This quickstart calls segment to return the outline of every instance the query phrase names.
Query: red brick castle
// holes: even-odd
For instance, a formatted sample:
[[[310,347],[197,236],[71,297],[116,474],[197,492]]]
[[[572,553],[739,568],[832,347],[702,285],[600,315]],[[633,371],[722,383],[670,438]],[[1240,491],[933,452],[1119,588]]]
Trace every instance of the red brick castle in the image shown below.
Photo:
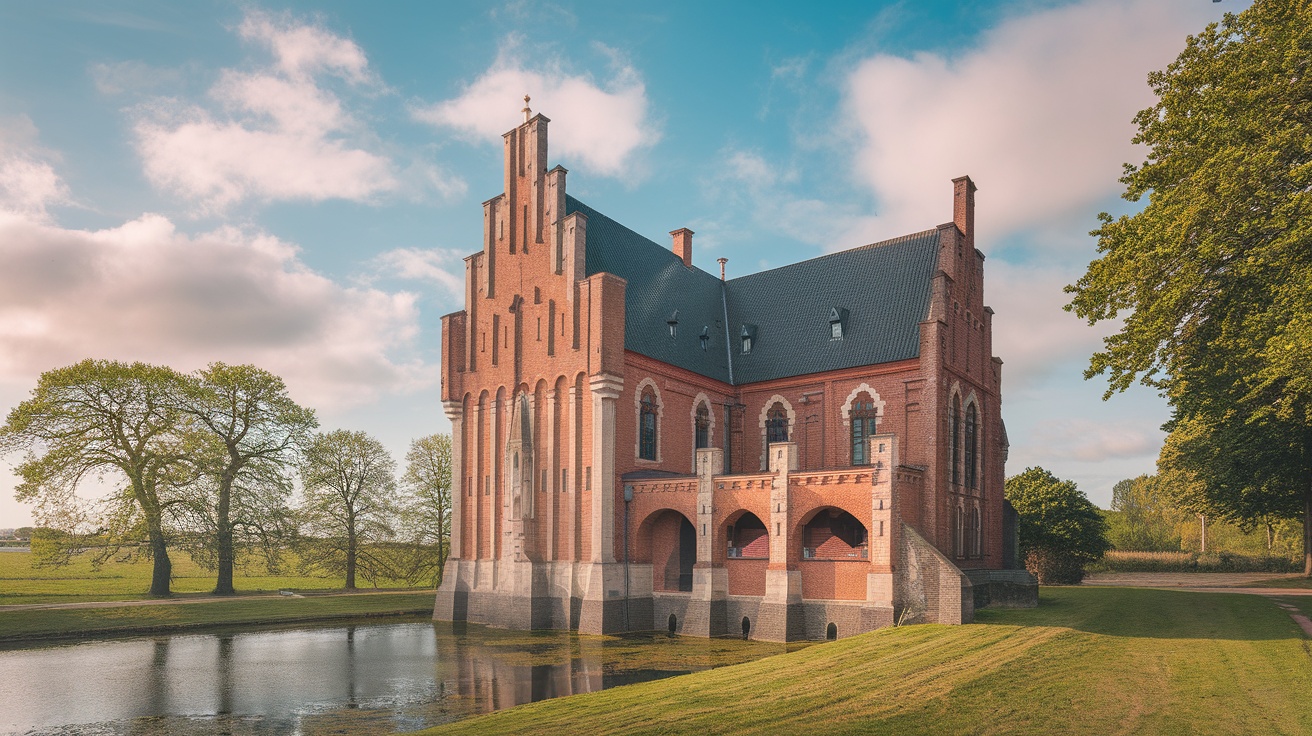
[[[1007,441],[1000,415],[1000,360],[991,354],[992,310],[983,304],[983,254],[974,248],[974,184],[966,176],[953,181],[953,221],[919,232],[728,281],[692,265],[692,231],[674,230],[671,252],[567,195],[565,168],[548,168],[548,119],[525,108],[525,123],[505,134],[505,191],[484,203],[483,250],[466,258],[466,309],[442,318],[442,399],[453,426],[453,510],[451,555],[436,602],[435,618],[525,629],[554,628],[594,633],[660,629],[705,636],[733,634],[775,641],[844,636],[903,621],[970,622],[976,605],[1033,598],[1033,578],[1012,569],[1014,526],[1004,520],[1003,486]]]

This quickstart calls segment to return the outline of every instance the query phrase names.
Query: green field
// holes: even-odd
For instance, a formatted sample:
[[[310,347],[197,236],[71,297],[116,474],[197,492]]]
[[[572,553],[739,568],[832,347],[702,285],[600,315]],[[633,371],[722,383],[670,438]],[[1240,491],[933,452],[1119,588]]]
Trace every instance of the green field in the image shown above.
[[[153,565],[148,561],[105,563],[97,572],[85,556],[63,567],[35,567],[33,555],[28,552],[0,552],[0,605],[146,599]],[[340,589],[344,581],[340,578],[291,575],[271,576],[257,568],[245,571],[239,569],[233,581],[239,593],[275,592],[281,589],[308,591]],[[215,574],[200,567],[184,554],[173,554],[173,590],[176,594],[191,595],[209,593],[215,586]],[[379,581],[382,588],[405,587],[400,581]]]
[[[974,625],[956,627],[927,625],[885,630],[721,669],[562,699],[545,701],[455,723],[426,733],[719,733],[1122,734],[1312,734],[1312,661],[1307,640],[1294,622],[1268,599],[1254,596],[1124,588],[1043,588],[1040,608],[1027,610],[981,610]]]
[[[429,592],[342,595],[325,595],[296,598],[273,596],[250,599],[224,599],[201,603],[172,603],[101,608],[45,609],[10,611],[0,611],[0,643],[49,638],[74,638],[106,635],[129,634],[239,625],[244,626],[411,614],[432,614],[433,594]]]

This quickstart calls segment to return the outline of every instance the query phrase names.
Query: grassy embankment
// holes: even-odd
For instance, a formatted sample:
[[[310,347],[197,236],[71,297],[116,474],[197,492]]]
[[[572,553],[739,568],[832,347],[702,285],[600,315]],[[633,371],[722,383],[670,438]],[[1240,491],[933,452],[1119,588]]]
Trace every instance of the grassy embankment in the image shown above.
[[[217,627],[325,621],[341,619],[432,613],[433,595],[429,592],[356,595],[323,595],[300,598],[270,597],[228,600],[192,604],[176,603],[98,608],[46,609],[11,611],[0,611],[0,643],[37,639],[78,638],[97,636],[148,633]]]
[[[88,558],[82,557],[63,567],[36,567],[31,552],[0,552],[0,605],[97,601],[139,600],[150,598],[145,593],[150,587],[152,567],[149,561],[142,560],[130,563],[108,562],[98,570],[93,569]],[[285,588],[299,592],[340,590],[343,584],[341,577],[255,574],[252,570],[239,570],[234,577],[234,585],[239,594],[274,593]],[[215,573],[200,567],[184,554],[173,554],[173,572],[172,589],[177,597],[205,597],[215,586]],[[402,581],[383,580],[379,586],[385,588],[405,588]]]
[[[435,729],[427,733],[826,733],[1020,733],[1155,734],[1312,733],[1312,663],[1307,640],[1289,616],[1266,599],[1254,596],[1119,588],[1044,588],[1038,610],[981,610],[974,626],[908,626],[845,639],[740,665],[660,681],[527,705]]]
[[[0,611],[0,642],[25,640],[152,632],[237,625],[304,622],[363,617],[424,613],[432,611],[433,595],[430,589],[410,589],[380,594],[340,595],[340,579],[318,577],[237,574],[235,582],[239,595],[266,594],[256,598],[225,599],[208,595],[214,584],[214,574],[199,568],[183,555],[174,562],[174,602],[103,608],[39,609]],[[5,552],[0,553],[0,605],[148,600],[144,592],[149,586],[151,567],[149,562],[109,563],[94,571],[85,559],[60,568],[33,568],[31,553]],[[279,589],[293,589],[306,597],[278,596]]]

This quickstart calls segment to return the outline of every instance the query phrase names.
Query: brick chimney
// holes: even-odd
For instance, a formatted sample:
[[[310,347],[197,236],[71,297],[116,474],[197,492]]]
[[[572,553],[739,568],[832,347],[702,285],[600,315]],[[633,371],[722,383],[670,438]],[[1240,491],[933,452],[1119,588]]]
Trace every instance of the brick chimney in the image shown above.
[[[670,233],[673,238],[673,252],[680,257],[686,267],[692,268],[692,237],[695,233],[687,228],[681,228]]]
[[[973,252],[974,246],[974,196],[976,187],[968,175],[953,179],[954,189],[954,223],[965,236],[965,244],[969,252]]]

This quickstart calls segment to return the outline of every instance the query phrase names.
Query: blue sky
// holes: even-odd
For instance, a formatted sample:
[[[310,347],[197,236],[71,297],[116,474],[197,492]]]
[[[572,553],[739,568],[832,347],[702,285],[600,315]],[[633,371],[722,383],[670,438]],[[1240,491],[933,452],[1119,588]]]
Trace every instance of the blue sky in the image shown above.
[[[1077,481],[1096,503],[1107,506],[1113,482],[1153,469],[1167,408],[1151,391],[1138,389],[1102,402],[1103,383],[1080,375],[1101,334],[1062,312],[1062,286],[1077,279],[1093,255],[1096,213],[1129,211],[1118,198],[1121,163],[1143,158],[1131,144],[1133,114],[1152,102],[1144,77],[1173,60],[1190,34],[1238,5],[1197,0],[953,3],[667,3],[649,9],[614,3],[442,3],[9,2],[0,7],[0,410],[25,398],[40,372],[88,357],[145,360],[191,370],[215,360],[255,363],[283,375],[296,399],[318,409],[323,427],[361,429],[380,437],[400,461],[410,438],[450,429],[438,405],[439,316],[461,308],[463,256],[480,248],[481,202],[501,191],[500,134],[517,123],[524,93],[551,120],[551,163],[567,167],[571,193],[659,243],[684,226],[694,229],[695,264],[711,272],[722,255],[734,276],[931,227],[951,219],[951,177],[969,173],[977,182],[977,244],[986,254],[986,300],[995,310],[995,353],[1004,360],[1004,414],[1011,442],[1009,474],[1037,464]],[[9,474],[0,481],[0,528],[29,522],[29,509],[13,501]]]

